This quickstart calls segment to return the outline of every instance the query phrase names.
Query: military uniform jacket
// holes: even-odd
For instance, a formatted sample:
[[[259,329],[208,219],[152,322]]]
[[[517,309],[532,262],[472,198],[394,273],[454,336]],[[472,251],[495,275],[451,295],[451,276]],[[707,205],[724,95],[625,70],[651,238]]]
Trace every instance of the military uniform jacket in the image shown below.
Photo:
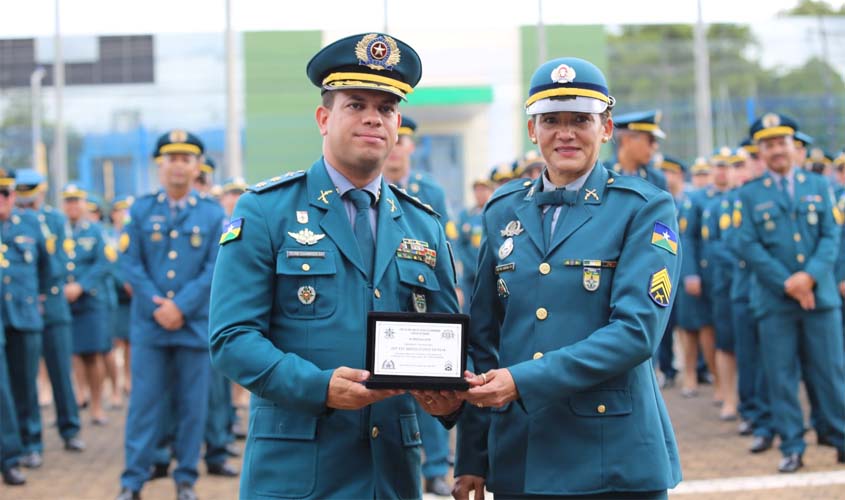
[[[140,197],[130,208],[130,219],[121,235],[120,246],[124,251],[119,261],[122,274],[132,287],[130,342],[151,346],[163,346],[172,345],[206,349],[208,340],[208,310],[211,281],[220,236],[223,228],[224,214],[219,204],[193,191],[188,195],[186,206],[173,216],[165,191]],[[183,314],[185,321],[184,327],[176,331],[165,330],[153,319],[153,313],[158,306],[152,300],[154,296],[172,299]],[[236,279],[231,285],[239,286]]]
[[[839,247],[839,251],[835,268],[835,274],[837,285],[845,280],[845,235],[844,233]],[[845,214],[845,186],[837,185],[834,189],[834,195],[836,202],[836,206],[840,215]]]
[[[459,228],[459,236],[456,242],[456,254],[462,265],[464,278],[471,283],[475,278],[476,267],[482,236],[482,219],[481,215],[482,211],[480,207],[473,207],[463,210],[460,214],[458,222]]]
[[[253,392],[251,418],[239,496],[247,498],[420,498],[420,433],[413,399],[408,394],[388,399],[359,411],[328,410],[326,404],[328,384],[335,367],[364,368],[366,353],[366,317],[368,311],[414,311],[414,294],[423,295],[428,312],[458,312],[453,267],[443,230],[430,210],[402,191],[383,182],[379,196],[373,285],[368,285],[354,233],[343,205],[321,159],[308,170],[257,184],[239,199],[232,221],[241,223],[237,238],[222,245],[215,270],[211,301],[211,356],[216,369]],[[426,248],[427,260],[408,252],[409,243]]]
[[[13,210],[10,218],[0,223],[0,250],[3,254],[3,262],[4,266],[2,312],[4,324],[17,330],[31,332],[40,332],[44,326],[39,298],[39,294],[46,292],[57,271],[50,261],[43,235],[37,218],[31,213]]]
[[[702,214],[702,235],[703,253],[709,256],[709,272],[710,280],[709,292],[712,297],[719,295],[726,295],[730,294],[731,281],[736,260],[728,245],[728,237],[732,224],[734,190],[722,192],[716,191],[714,196],[705,204]]]
[[[823,177],[812,172],[796,171],[794,182],[794,195],[790,204],[768,172],[743,186],[739,191],[742,208],[738,237],[734,241],[736,255],[743,255],[756,277],[751,289],[750,305],[758,317],[773,312],[781,313],[802,312],[799,303],[784,292],[784,282],[794,273],[802,270],[810,274],[816,282],[815,290],[816,310],[822,310],[840,306],[841,302],[834,273],[841,237],[841,214],[835,204],[830,183]]]
[[[662,190],[668,191],[667,182],[665,176],[661,171],[657,169],[651,164],[639,166],[637,171],[637,175]],[[625,172],[620,164],[616,163],[613,168],[613,172],[619,175],[633,175]]]
[[[544,250],[541,210],[532,195],[542,189],[542,181],[515,180],[498,190],[483,212],[484,232],[471,310],[470,351],[477,373],[496,368],[509,368],[521,398],[501,408],[483,409],[465,405],[464,412],[486,415],[460,418],[456,474],[485,475],[489,490],[500,494],[573,495],[615,491],[657,490],[671,488],[681,480],[678,452],[672,427],[654,375],[651,358],[663,335],[678,281],[680,261],[674,203],[669,194],[638,178],[614,175],[598,163],[579,192],[577,202],[559,222],[549,251]],[[662,233],[674,233],[675,246],[663,241]]]
[[[729,295],[732,301],[748,302],[750,298],[750,294],[751,282],[756,279],[750,269],[743,255],[736,253],[736,245],[729,242],[739,237],[739,229],[741,225],[742,209],[742,203],[739,197],[739,187],[731,191],[730,201],[732,202],[731,224],[729,229],[722,232],[727,243],[733,259],[732,274]]]
[[[46,242],[46,247],[54,268],[58,270],[64,270],[68,261],[63,244],[66,238],[65,229],[66,231],[67,220],[65,216],[51,207],[44,205],[36,215]],[[71,322],[71,316],[70,307],[64,295],[63,286],[65,282],[63,272],[56,274],[49,287],[44,304],[44,321],[46,325],[61,324]]]
[[[71,313],[75,314],[104,309],[107,305],[107,297],[106,278],[109,264],[107,259],[102,229],[99,223],[87,221],[81,221],[74,225],[70,225],[66,232],[66,238],[63,243],[64,250],[68,258],[65,268],[67,283],[77,282],[83,287],[83,293],[76,301],[70,304]]]

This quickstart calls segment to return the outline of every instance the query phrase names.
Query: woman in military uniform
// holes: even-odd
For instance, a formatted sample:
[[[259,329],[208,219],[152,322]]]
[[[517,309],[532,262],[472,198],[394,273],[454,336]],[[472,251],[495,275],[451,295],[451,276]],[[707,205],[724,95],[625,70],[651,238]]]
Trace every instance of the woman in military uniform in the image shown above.
[[[70,226],[66,232],[67,238],[62,244],[67,255],[65,295],[70,304],[73,321],[73,353],[81,361],[84,378],[89,391],[92,423],[102,425],[107,422],[102,405],[102,388],[104,377],[104,356],[111,348],[111,340],[108,333],[108,311],[105,281],[108,264],[102,229],[97,223],[87,220],[85,216],[85,200],[87,193],[74,184],[69,184],[63,192],[65,214]]]
[[[545,63],[533,74],[527,104],[529,137],[538,145],[547,167],[536,181],[518,179],[498,189],[484,208],[482,240],[471,311],[470,350],[477,376],[472,377],[459,428],[455,497],[461,499],[485,486],[499,498],[554,497],[663,498],[681,479],[677,445],[651,362],[667,323],[680,268],[677,222],[672,196],[639,177],[617,175],[598,161],[600,147],[614,132],[610,114],[614,103],[601,70],[586,60],[562,57]]]

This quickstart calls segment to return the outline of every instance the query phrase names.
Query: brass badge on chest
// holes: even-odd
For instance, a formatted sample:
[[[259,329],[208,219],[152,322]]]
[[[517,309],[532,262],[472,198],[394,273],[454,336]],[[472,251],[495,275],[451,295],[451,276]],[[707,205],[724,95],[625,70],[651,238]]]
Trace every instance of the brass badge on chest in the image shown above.
[[[819,219],[818,218],[818,213],[814,211],[810,211],[807,215],[807,220],[808,224],[813,225],[819,224],[818,223]]]
[[[201,246],[202,242],[202,238],[200,234],[193,234],[190,238],[190,242],[193,247],[195,248],[199,248]]]

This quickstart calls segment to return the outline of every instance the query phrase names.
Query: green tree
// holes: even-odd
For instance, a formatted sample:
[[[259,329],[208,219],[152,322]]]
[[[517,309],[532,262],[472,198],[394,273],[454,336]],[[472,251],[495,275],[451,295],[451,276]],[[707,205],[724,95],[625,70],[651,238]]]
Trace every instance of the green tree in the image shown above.
[[[845,5],[841,5],[837,11],[830,3],[822,0],[800,0],[797,6],[780,12],[779,15],[784,16],[841,16],[845,15]]]

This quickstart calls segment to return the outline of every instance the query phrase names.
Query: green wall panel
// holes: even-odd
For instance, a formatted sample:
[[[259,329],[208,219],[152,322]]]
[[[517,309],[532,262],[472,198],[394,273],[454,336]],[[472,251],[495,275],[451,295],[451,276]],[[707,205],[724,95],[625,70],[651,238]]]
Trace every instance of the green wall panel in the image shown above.
[[[244,32],[245,112],[245,176],[250,183],[288,171],[307,168],[320,156],[322,142],[314,118],[314,112],[320,100],[319,90],[312,85],[306,76],[305,71],[308,60],[321,48],[322,36],[320,31],[290,31],[286,32]]]

